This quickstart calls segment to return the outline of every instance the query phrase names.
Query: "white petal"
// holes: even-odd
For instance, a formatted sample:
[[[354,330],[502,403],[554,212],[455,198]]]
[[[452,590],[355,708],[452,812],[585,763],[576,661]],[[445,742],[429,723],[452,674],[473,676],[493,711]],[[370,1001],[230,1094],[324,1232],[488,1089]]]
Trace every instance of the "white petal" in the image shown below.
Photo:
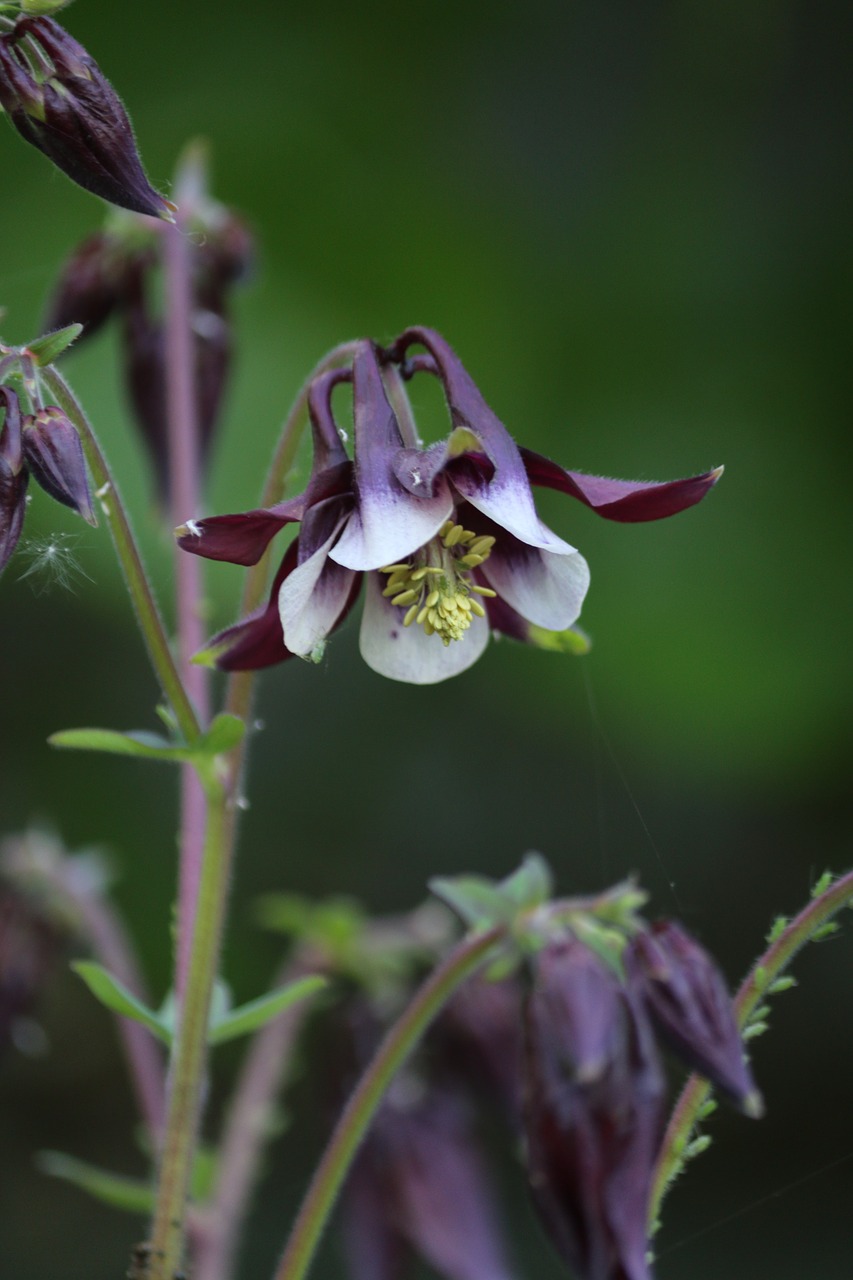
[[[522,471],[520,476],[516,474],[502,478],[498,472],[490,482],[478,482],[471,477],[459,474],[454,476],[454,486],[469,503],[527,545],[547,550],[554,554],[571,555],[575,549],[552,532],[539,518],[536,512],[526,474]]]
[[[474,617],[471,625],[462,638],[445,646],[437,635],[428,636],[416,622],[407,627],[402,626],[404,611],[392,605],[382,594],[383,582],[377,574],[368,574],[366,598],[360,633],[360,651],[367,665],[379,674],[395,680],[424,685],[440,682],[465,670],[476,662],[488,643],[489,629],[486,619]]]
[[[516,541],[505,540],[498,543],[480,570],[500,597],[527,620],[548,630],[561,631],[571,626],[579,617],[590,579],[588,566],[581,554],[572,548],[569,554],[552,554]]]
[[[406,559],[433,538],[455,509],[448,482],[442,477],[437,484],[435,496],[427,498],[416,498],[407,492],[394,480],[395,489],[388,488],[362,494],[358,506],[349,519],[337,544],[331,553],[331,559],[352,570],[371,570]]]
[[[330,561],[328,557],[329,548],[337,535],[337,530],[302,564],[297,567],[285,578],[279,593],[279,607],[285,644],[292,653],[309,658],[334,627],[346,603],[352,584],[353,574]]]

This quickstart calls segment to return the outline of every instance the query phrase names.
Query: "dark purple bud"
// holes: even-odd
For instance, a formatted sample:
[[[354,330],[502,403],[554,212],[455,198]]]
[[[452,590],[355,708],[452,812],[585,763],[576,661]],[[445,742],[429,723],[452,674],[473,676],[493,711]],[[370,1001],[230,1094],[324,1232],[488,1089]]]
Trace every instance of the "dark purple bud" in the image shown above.
[[[96,526],[97,521],[92,504],[84,455],[78,433],[60,408],[50,405],[40,410],[26,421],[23,433],[23,444],[26,463],[41,487],[54,499],[76,511],[91,525]]]
[[[0,409],[4,410],[3,424],[0,428],[0,573],[17,547],[23,524],[26,507],[26,493],[29,475],[24,465],[21,416],[16,394],[8,387],[0,386]]]
[[[123,341],[126,384],[132,408],[152,461],[161,496],[168,495],[168,460],[165,332],[163,322],[151,314],[146,297],[144,263],[140,265],[122,298],[124,317]],[[196,295],[193,300],[192,324],[196,405],[202,461],[206,460],[220,412],[232,361],[232,331],[225,313],[200,304]]]
[[[89,337],[101,327],[120,304],[131,273],[136,265],[136,259],[131,259],[116,238],[103,232],[85,239],[70,256],[63,267],[48,306],[44,327],[46,331],[63,328],[72,324],[81,324],[85,327],[81,338]]]
[[[467,982],[449,1004],[436,1029],[441,1038],[441,1065],[448,1073],[480,1092],[488,1089],[515,1127],[521,1115],[523,1038],[522,1031],[522,994],[518,982],[510,978],[496,983],[480,978]]]
[[[678,923],[661,921],[631,940],[625,952],[625,967],[628,981],[644,1002],[662,1038],[689,1066],[703,1075],[748,1115],[759,1118],[763,1111],[762,1101],[744,1057],[743,1043],[735,1021],[733,1007],[723,977],[709,954]]]
[[[79,185],[113,205],[171,221],[171,204],[151,187],[141,165],[129,119],[118,96],[87,51],[50,17],[21,17],[9,33],[0,37],[0,102],[20,134]]]
[[[661,1131],[665,1082],[644,1010],[603,962],[578,942],[550,943],[537,957],[533,987],[526,1007],[526,1128],[528,1168],[534,1200],[557,1250],[581,1280],[650,1280],[646,1259],[648,1202]]]

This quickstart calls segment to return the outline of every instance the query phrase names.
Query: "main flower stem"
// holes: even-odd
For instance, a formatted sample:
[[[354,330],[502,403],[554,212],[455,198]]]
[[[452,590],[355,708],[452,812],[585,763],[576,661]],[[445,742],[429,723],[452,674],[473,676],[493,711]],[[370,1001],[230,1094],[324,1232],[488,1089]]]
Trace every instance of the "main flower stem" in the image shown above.
[[[169,497],[172,526],[199,515],[201,465],[192,314],[192,265],[185,217],[179,209],[176,224],[163,224],[162,235],[165,274],[166,312],[165,344]],[[201,868],[206,802],[201,784],[191,765],[183,766],[181,777],[180,857],[177,920],[175,988],[180,1000],[186,984]],[[186,554],[175,543],[175,608],[178,656],[184,683],[203,725],[211,718],[208,670],[191,662],[193,655],[201,648],[204,637],[201,615],[202,583],[202,560]]]
[[[831,884],[825,891],[817,896],[795,917],[790,921],[755,964],[741,985],[734,1002],[738,1026],[743,1029],[761,1002],[770,994],[772,985],[784,972],[799,950],[811,940],[819,929],[846,906],[853,904],[853,870]],[[662,1205],[668,1190],[684,1165],[684,1154],[702,1108],[711,1093],[711,1085],[702,1077],[694,1074],[687,1082],[675,1107],[665,1134],[657,1164],[650,1202],[649,1220],[652,1225],[658,1221]]]
[[[458,987],[482,965],[505,933],[505,927],[497,926],[489,930],[463,939],[427,979],[399,1019],[389,1031],[345,1107],[313,1178],[298,1214],[274,1280],[304,1280],[336,1199],[356,1152],[370,1125],[394,1076],[414,1049],[429,1025]]]
[[[187,741],[193,741],[201,730],[195,710],[184,686],[119,492],[94,432],[82,407],[64,378],[52,365],[40,371],[40,377],[58,406],[64,411],[79,433],[101,508],[106,519],[152,665],[175,716],[181,733]]]

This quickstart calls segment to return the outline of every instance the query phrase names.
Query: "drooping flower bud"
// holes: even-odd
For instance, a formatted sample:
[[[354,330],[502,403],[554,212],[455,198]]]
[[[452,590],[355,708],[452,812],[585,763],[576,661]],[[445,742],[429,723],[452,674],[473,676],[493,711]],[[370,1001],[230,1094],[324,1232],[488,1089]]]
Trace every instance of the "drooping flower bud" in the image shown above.
[[[3,424],[0,428],[0,573],[14,551],[20,536],[26,508],[26,496],[29,474],[24,464],[21,416],[17,395],[8,387],[0,385],[0,409],[4,410]]]
[[[624,958],[628,980],[645,1004],[662,1038],[690,1067],[705,1076],[748,1115],[758,1118],[763,1112],[762,1101],[744,1057],[743,1043],[736,1025],[732,1004],[721,973],[708,953],[677,923],[665,920],[654,923],[648,931],[637,934],[628,945]]]
[[[130,274],[138,264],[138,254],[130,254],[118,237],[102,232],[87,238],[74,250],[64,265],[49,302],[43,325],[45,331],[60,329],[72,324],[82,324],[84,328],[80,340],[92,336],[110,317],[121,304]],[[145,249],[146,258],[151,255]]]
[[[533,1198],[556,1247],[580,1280],[650,1280],[646,1259],[648,1198],[661,1131],[664,1077],[642,1006],[598,957],[577,940],[550,942],[537,957],[533,987],[526,1006],[526,1147]]]
[[[53,498],[76,511],[92,526],[98,524],[93,509],[84,456],[78,433],[60,408],[50,406],[40,410],[25,423],[23,441],[25,459],[33,475],[43,489]]]
[[[171,204],[150,186],[138,154],[130,122],[122,102],[89,53],[49,16],[22,16],[10,32],[0,37],[0,103],[19,133],[79,185],[112,204],[150,216],[171,220]]]
[[[402,1274],[401,1244],[425,1259],[444,1280],[512,1280],[489,1180],[474,1137],[469,1109],[458,1095],[432,1089],[428,1097],[406,1098],[406,1080],[382,1111],[353,1170],[348,1197],[348,1252],[354,1280],[389,1280]]]

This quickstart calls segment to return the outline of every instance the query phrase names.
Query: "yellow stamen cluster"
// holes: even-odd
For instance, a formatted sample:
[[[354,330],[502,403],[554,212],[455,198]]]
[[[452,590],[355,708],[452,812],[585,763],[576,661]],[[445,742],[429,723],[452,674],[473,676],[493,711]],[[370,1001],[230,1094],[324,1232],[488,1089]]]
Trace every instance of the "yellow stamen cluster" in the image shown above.
[[[470,572],[488,559],[495,541],[495,537],[477,534],[448,519],[434,539],[417,553],[411,563],[398,563],[383,567],[379,572],[389,575],[383,594],[395,606],[406,609],[402,625],[409,626],[415,622],[423,627],[426,634],[439,636],[445,646],[463,637],[474,616],[485,617],[487,612],[476,596],[495,597],[497,592],[473,582]]]

